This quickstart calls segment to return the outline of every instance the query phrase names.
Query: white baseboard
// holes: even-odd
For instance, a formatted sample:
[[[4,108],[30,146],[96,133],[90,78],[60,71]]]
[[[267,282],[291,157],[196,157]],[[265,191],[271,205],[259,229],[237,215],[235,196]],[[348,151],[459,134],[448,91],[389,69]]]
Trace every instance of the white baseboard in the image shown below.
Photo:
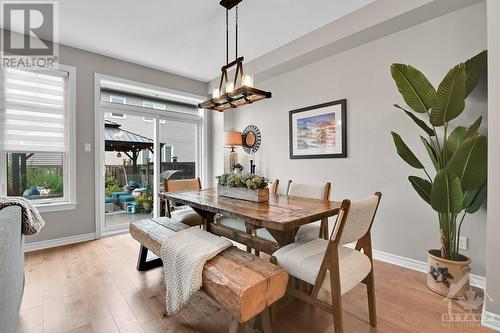
[[[500,315],[483,310],[482,316],[481,319],[481,326],[489,328],[498,331],[500,331]]]
[[[108,231],[101,233],[101,238],[115,236],[129,233],[129,230],[128,226],[125,228],[121,228],[113,230]]]
[[[38,250],[77,243],[86,241],[95,240],[96,238],[95,233],[91,233],[85,234],[80,235],[61,238],[57,239],[42,241],[30,243],[25,244],[24,252],[28,252]]]
[[[481,276],[473,274],[470,274],[470,284],[475,287],[484,290],[486,285],[486,277]]]
[[[400,256],[377,250],[373,250],[373,259],[384,262],[417,271],[427,273],[427,264],[426,262],[404,257]],[[473,274],[470,274],[470,284],[473,286],[484,290],[486,282],[486,278],[485,277]],[[354,248],[355,244],[347,244],[348,247]]]

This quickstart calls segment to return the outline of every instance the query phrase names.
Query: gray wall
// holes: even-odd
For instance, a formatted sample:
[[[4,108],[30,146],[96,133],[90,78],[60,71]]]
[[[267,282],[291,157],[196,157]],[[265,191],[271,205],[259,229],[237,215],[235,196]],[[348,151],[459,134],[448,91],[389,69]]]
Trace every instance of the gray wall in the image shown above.
[[[334,201],[347,197],[357,199],[379,190],[384,194],[373,232],[374,249],[418,260],[424,260],[428,249],[439,247],[439,235],[436,215],[428,205],[419,198],[407,181],[408,174],[419,174],[407,165],[396,155],[390,133],[391,129],[398,131],[419,156],[427,156],[419,140],[419,132],[409,118],[391,106],[395,103],[405,104],[392,81],[389,70],[391,63],[398,62],[411,64],[422,70],[436,87],[449,68],[486,48],[486,8],[483,2],[446,15],[289,72],[255,83],[257,87],[274,93],[272,99],[225,112],[225,128],[243,129],[251,123],[261,128],[263,139],[262,147],[256,155],[258,173],[271,178],[280,178],[284,185],[289,178],[300,182],[317,183],[332,181]],[[288,145],[288,111],[299,108],[343,98],[347,98],[348,159],[332,159],[290,160]],[[485,276],[486,211],[483,209],[464,223],[463,234],[469,237],[469,251],[463,252],[472,258],[473,273]],[[455,124],[468,124],[482,114],[485,118],[481,131],[485,132],[486,122],[486,93],[485,82],[481,82],[480,87],[473,92],[467,104],[467,112],[457,120]],[[243,150],[239,149],[240,160],[247,166],[247,159]]]
[[[488,169],[488,201],[487,258],[486,266],[487,272],[487,281],[486,292],[490,296],[486,298],[486,310],[500,316],[500,267],[499,263],[500,245],[499,239],[500,231],[500,191],[499,185],[500,183],[500,151],[499,147],[500,139],[500,95],[497,93],[490,93],[488,96],[489,129],[488,134],[489,154],[488,158],[489,162]],[[488,15],[487,19],[488,23],[488,88],[492,92],[500,92],[500,1],[496,0],[488,0],[487,5]]]
[[[91,233],[95,232],[95,212],[94,189],[95,178],[94,165],[94,152],[84,152],[84,143],[94,143],[94,72],[117,77],[204,96],[207,90],[206,83],[111,58],[69,47],[60,46],[60,63],[75,66],[77,72],[76,93],[76,170],[77,174],[76,181],[78,205],[75,210],[47,213],[43,214],[46,224],[45,228],[36,236],[27,238],[27,243]]]

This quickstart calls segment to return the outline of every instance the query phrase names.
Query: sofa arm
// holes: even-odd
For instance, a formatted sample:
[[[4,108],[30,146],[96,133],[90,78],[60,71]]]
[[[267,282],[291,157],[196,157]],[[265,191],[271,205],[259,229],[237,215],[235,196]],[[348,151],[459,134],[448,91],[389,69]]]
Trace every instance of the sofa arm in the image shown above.
[[[0,333],[14,333],[16,332],[19,315],[19,311],[23,294],[24,284],[24,236],[21,231],[22,222],[21,219],[21,208],[17,206],[11,206],[0,210],[0,268],[0,301]]]

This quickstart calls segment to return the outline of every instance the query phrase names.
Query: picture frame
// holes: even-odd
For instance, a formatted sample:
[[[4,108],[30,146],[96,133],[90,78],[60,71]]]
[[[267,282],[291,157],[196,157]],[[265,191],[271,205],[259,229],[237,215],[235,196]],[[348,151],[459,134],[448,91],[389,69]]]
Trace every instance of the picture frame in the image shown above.
[[[340,100],[324,103],[289,111],[289,147],[290,159],[338,158],[347,158],[347,99]]]

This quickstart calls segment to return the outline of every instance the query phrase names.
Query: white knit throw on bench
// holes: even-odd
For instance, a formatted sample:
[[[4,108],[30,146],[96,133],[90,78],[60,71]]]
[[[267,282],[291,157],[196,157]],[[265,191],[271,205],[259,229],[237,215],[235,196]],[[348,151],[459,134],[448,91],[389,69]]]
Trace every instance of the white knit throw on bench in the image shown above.
[[[165,283],[166,287],[166,309],[168,316],[177,313],[183,306],[189,302],[191,298],[202,286],[202,274],[203,268],[206,262],[214,257],[222,251],[232,246],[231,242],[197,227],[193,227],[178,232],[170,237],[166,237],[162,240],[161,253],[161,258],[163,262]]]

